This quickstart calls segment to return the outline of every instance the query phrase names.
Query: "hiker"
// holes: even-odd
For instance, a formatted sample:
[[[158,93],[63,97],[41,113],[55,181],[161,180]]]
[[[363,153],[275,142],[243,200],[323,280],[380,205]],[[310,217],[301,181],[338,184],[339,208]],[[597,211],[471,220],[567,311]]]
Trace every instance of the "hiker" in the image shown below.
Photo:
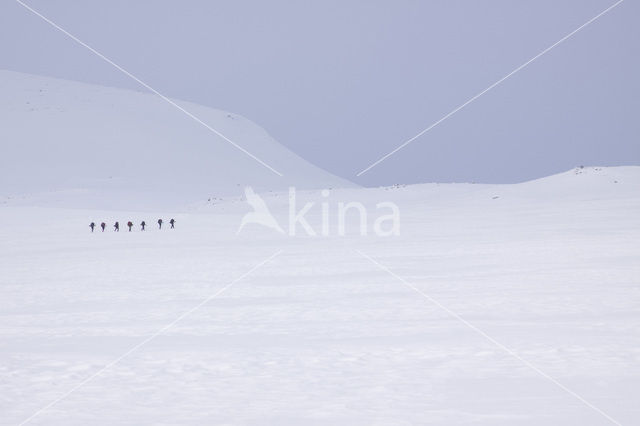
[[[89,226],[90,226],[92,234],[94,232],[95,224],[94,222],[91,222]]]
[[[101,226],[102,232],[104,232],[106,225],[105,221],[104,223],[103,221],[100,226]]]
[[[114,232],[119,232],[119,222],[116,221],[114,225]]]
[[[127,225],[129,229],[129,232],[131,232],[131,227],[132,229],[133,223],[130,221],[128,221]]]
[[[171,226],[169,227],[172,229],[174,229],[175,220],[172,218],[169,222]]]
[[[163,221],[162,219],[158,219],[157,224],[158,222],[159,228],[160,229],[161,229]]]
[[[145,229],[146,224],[145,221],[142,221],[140,225],[141,226],[141,230],[144,231]]]

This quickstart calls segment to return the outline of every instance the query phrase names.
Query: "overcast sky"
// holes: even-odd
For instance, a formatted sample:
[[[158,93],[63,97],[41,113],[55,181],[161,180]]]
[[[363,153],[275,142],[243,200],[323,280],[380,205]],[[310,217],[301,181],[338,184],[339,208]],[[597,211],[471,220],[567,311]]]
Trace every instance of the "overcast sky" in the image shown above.
[[[241,114],[267,129],[280,142],[322,168],[364,185],[441,181],[516,182],[551,174],[579,165],[640,165],[640,24],[640,5],[628,0],[371,170],[357,178],[357,173],[604,10],[616,0],[565,0],[315,1],[130,1],[24,0],[28,4],[164,94]],[[0,2],[0,68],[143,91],[136,83],[11,0]]]

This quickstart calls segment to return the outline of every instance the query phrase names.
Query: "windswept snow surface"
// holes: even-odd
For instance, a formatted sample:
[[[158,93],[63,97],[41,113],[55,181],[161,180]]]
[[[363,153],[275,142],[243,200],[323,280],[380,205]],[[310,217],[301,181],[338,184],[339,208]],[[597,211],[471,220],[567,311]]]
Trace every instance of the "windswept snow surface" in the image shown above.
[[[263,129],[242,116],[183,101],[174,101],[181,107],[281,174],[276,174],[244,152],[156,95],[0,70],[0,138],[2,145],[0,160],[0,196],[20,196],[27,204],[87,208],[144,209],[179,205],[186,202],[206,199],[215,194],[230,194],[247,184],[262,190],[283,189],[292,184],[306,188],[351,187],[355,185],[315,167],[278,143]]]
[[[535,425],[603,425],[640,423],[640,167],[586,168],[518,185],[434,184],[387,188],[336,190],[323,199],[318,191],[300,192],[298,202],[316,201],[307,219],[318,230],[322,201],[328,200],[332,219],[339,201],[360,201],[371,208],[370,219],[375,217],[375,203],[393,200],[401,209],[401,236],[393,237],[359,236],[355,215],[347,223],[348,235],[310,238],[301,229],[295,238],[252,224],[236,235],[243,214],[250,210],[238,194],[232,199],[214,200],[177,216],[177,228],[156,230],[156,217],[171,218],[171,211],[133,212],[27,207],[8,202],[0,206],[0,423],[46,425],[182,424],[257,425],[399,425],[422,424]],[[263,199],[286,230],[287,194],[266,193]],[[144,218],[150,225],[146,232],[111,232],[112,221],[139,223]],[[107,221],[107,233],[89,233],[88,223]],[[402,279],[404,283],[359,253],[369,256]],[[520,360],[489,340],[486,335],[513,351]],[[454,312],[485,335],[459,321]],[[557,382],[533,370],[524,360]],[[556,384],[577,393],[586,403]]]

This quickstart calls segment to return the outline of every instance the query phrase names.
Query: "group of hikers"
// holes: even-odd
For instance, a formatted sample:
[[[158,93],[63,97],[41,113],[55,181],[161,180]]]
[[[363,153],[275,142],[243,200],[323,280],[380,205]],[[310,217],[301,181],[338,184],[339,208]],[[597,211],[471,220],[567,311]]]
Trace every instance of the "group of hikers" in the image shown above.
[[[117,220],[114,225],[114,232],[119,232],[120,228],[120,224]],[[146,224],[145,220],[140,223],[141,231],[145,231]],[[169,222],[171,230],[173,229],[176,221],[172,218]],[[127,225],[130,233],[133,226],[134,226],[132,222],[128,220]],[[94,232],[96,225],[94,222],[91,222],[89,226],[91,228],[91,232]],[[102,232],[104,232],[107,224],[103,221],[100,225]],[[162,224],[164,223],[162,219],[158,219],[157,223],[160,229],[162,228]]]

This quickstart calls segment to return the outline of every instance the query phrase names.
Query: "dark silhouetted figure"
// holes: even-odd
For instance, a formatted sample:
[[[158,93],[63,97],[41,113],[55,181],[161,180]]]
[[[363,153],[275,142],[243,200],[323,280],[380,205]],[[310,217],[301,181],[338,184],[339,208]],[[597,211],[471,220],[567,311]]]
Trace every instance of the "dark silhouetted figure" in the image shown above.
[[[169,227],[172,229],[174,229],[175,220],[172,218],[169,222],[171,226]]]
[[[163,221],[162,219],[158,219],[157,224],[158,222],[159,228],[160,229],[161,229]]]
[[[132,229],[133,223],[130,221],[128,221],[127,225],[129,229],[129,232],[131,232],[131,227]]]
[[[94,232],[95,224],[94,222],[91,222],[89,226],[90,226],[92,234]]]
[[[115,222],[114,227],[114,232],[119,232],[119,222]]]
[[[104,232],[106,225],[105,221],[104,223],[103,221],[100,226],[101,226],[102,232]]]
[[[141,226],[141,230],[144,231],[145,229],[146,224],[145,221],[142,221],[140,225]]]

